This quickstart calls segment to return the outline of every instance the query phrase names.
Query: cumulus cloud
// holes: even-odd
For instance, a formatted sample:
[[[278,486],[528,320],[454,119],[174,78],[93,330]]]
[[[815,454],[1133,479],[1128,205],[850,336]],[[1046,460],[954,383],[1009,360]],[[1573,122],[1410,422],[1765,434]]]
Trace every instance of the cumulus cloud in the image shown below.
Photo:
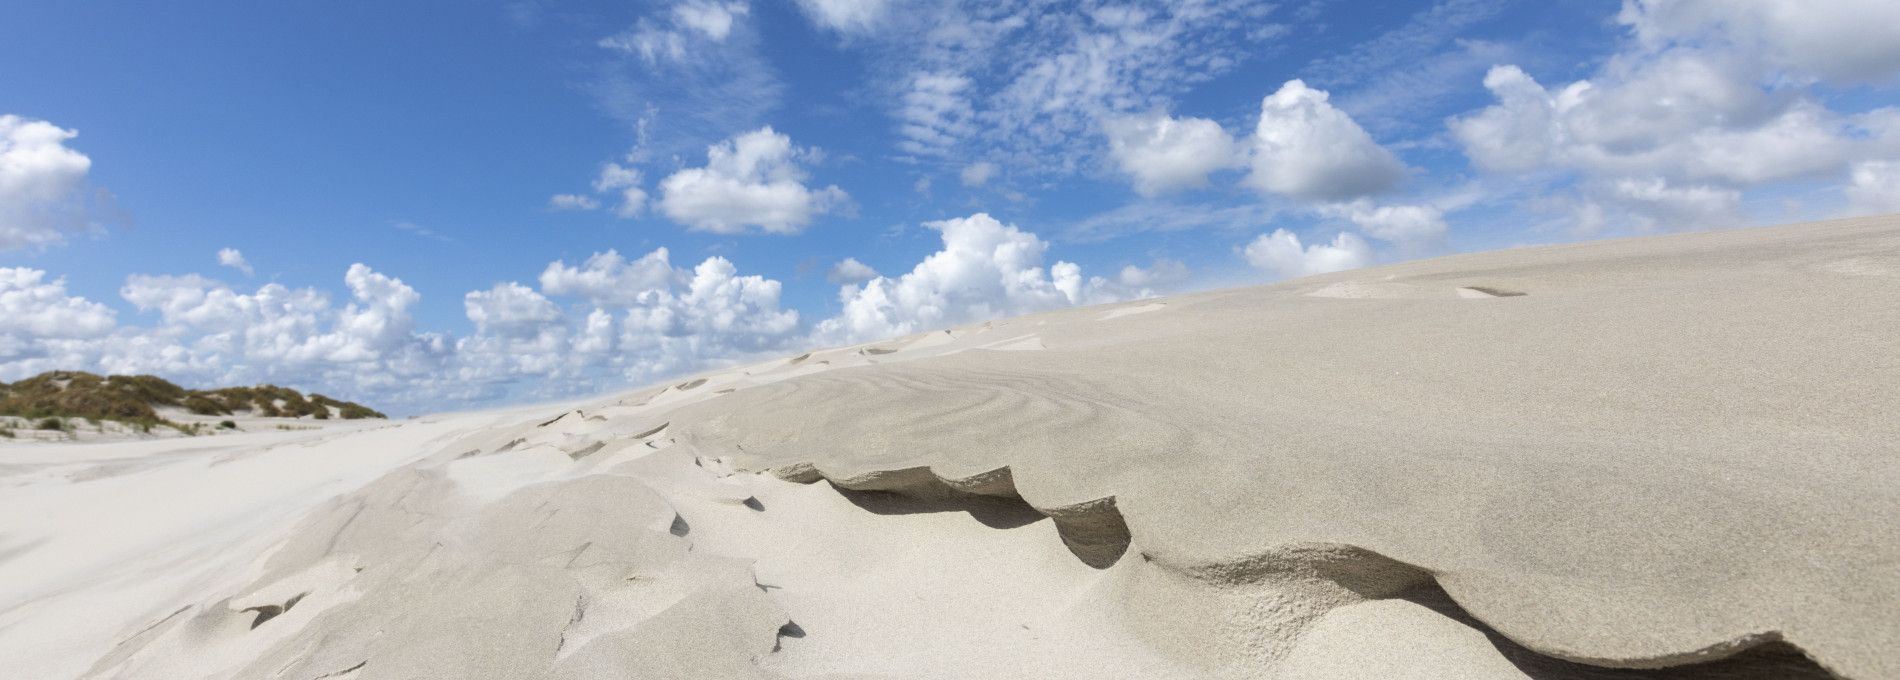
[[[339,307],[323,290],[268,283],[247,293],[205,276],[128,276],[120,297],[156,321],[149,325],[120,325],[111,308],[66,292],[63,282],[35,269],[0,269],[0,379],[11,380],[54,369],[156,374],[194,385],[272,382],[367,400],[401,411],[506,399],[553,398],[628,386],[787,348],[805,339],[797,311],[781,308],[779,282],[738,272],[731,262],[714,256],[691,268],[672,268],[663,249],[629,261],[612,252],[596,254],[579,266],[550,263],[542,290],[511,281],[465,294],[462,303],[475,331],[464,338],[417,331],[413,314],[421,294],[400,280],[356,263],[342,277],[348,300]]]
[[[1680,181],[1752,184],[1817,174],[1836,168],[1853,149],[1849,121],[1809,101],[1773,97],[1702,55],[1678,53],[1593,81],[1580,81],[1550,92],[1516,66],[1494,67],[1483,81],[1499,103],[1451,122],[1451,129],[1478,167],[1496,171],[1571,170],[1601,176],[1657,175]]]
[[[861,283],[881,276],[873,268],[851,257],[847,257],[832,267],[827,275],[827,280],[836,284],[848,284]]]
[[[1654,48],[1685,41],[1714,41],[1725,49],[1763,59],[1767,66],[1799,76],[1843,82],[1890,83],[1900,71],[1900,42],[1894,41],[1893,27],[1900,24],[1900,4],[1881,0],[1751,0],[1743,3],[1725,0],[1626,0],[1618,17],[1646,45]]]
[[[108,340],[90,348],[91,359],[78,365],[116,371],[131,370],[181,376],[192,382],[336,381],[347,389],[366,390],[378,385],[386,388],[427,371],[433,357],[441,353],[440,336],[414,333],[413,308],[421,296],[403,282],[359,263],[351,266],[343,276],[351,301],[337,309],[322,291],[267,284],[248,295],[207,277],[131,275],[119,294],[142,312],[157,312],[161,323],[154,329],[119,327]],[[157,345],[163,351],[127,354],[128,347]]]
[[[1493,66],[1482,82],[1497,100],[1493,105],[1449,121],[1450,129],[1475,167],[1486,171],[1533,177],[1554,184],[1573,181],[1574,226],[1585,231],[1595,227],[1684,228],[1738,223],[1747,192],[1791,181],[1848,181],[1860,163],[1900,159],[1900,148],[1883,140],[1889,108],[1850,117],[1829,109],[1811,90],[1818,85],[1890,82],[1900,70],[1900,50],[1891,39],[1864,40],[1867,35],[1891,35],[1889,24],[1878,19],[1900,11],[1893,3],[1830,2],[1626,2],[1617,19],[1630,28],[1632,40],[1586,79],[1547,88],[1516,65]],[[1849,207],[1864,205],[1844,182],[1840,185]]]
[[[1175,118],[1162,111],[1150,114],[1109,118],[1102,123],[1108,138],[1111,156],[1120,170],[1131,177],[1137,191],[1146,197],[1174,191],[1204,186],[1209,173],[1237,165],[1241,158],[1231,136],[1216,121],[1191,117]]]
[[[847,33],[868,31],[880,23],[889,5],[889,0],[799,0],[799,6],[814,23],[820,26]]]
[[[645,207],[648,195],[641,187],[643,176],[638,170],[615,163],[606,163],[602,168],[592,187],[597,193],[613,195],[618,199],[618,204],[614,209],[616,215],[625,218],[637,217]]]
[[[0,251],[49,246],[63,241],[67,235],[96,228],[87,213],[83,187],[92,162],[87,156],[64,145],[78,135],[76,131],[62,128],[45,121],[27,119],[14,115],[0,115]]]
[[[723,234],[746,233],[751,226],[769,233],[790,234],[799,232],[816,217],[847,204],[848,196],[835,185],[815,190],[804,185],[807,175],[798,163],[812,157],[812,151],[794,146],[789,136],[777,132],[768,126],[714,145],[707,150],[707,166],[680,170],[661,182],[660,210],[673,220],[694,230]]]
[[[220,265],[234,269],[243,273],[247,276],[254,276],[254,269],[239,250],[229,247],[218,250],[217,258]]]
[[[16,379],[52,369],[75,369],[114,373],[153,373],[191,385],[274,383],[295,385],[350,397],[376,395],[393,407],[439,402],[447,385],[438,381],[450,348],[442,335],[415,332],[411,312],[420,295],[403,283],[360,264],[352,266],[343,278],[350,302],[339,308],[322,291],[267,284],[248,294],[204,276],[129,276],[119,294],[141,312],[158,316],[155,326],[119,325],[110,310],[97,303],[66,294],[59,280],[48,282],[40,270],[0,270],[0,371],[0,379]]]
[[[985,161],[980,161],[966,166],[959,172],[962,185],[970,187],[979,187],[985,185],[995,174],[997,170],[995,164]]]
[[[506,337],[526,337],[536,335],[549,324],[561,318],[561,312],[551,301],[531,288],[514,282],[504,282],[484,291],[472,291],[464,295],[464,305],[467,318],[475,324],[478,333],[489,333]]]
[[[1172,292],[1186,283],[1191,274],[1184,262],[1165,258],[1157,258],[1147,268],[1132,264],[1126,265],[1112,277],[1091,276],[1075,297],[1078,304],[1101,304],[1115,301],[1147,298]]]
[[[157,374],[191,385],[278,383],[374,403],[398,412],[524,399],[550,399],[637,385],[666,377],[819,344],[873,339],[973,320],[1152,295],[1186,280],[1186,265],[1162,258],[1147,267],[1128,265],[1112,276],[1085,277],[1080,266],[1062,261],[1043,266],[1049,245],[1034,234],[981,214],[927,225],[941,233],[944,247],[901,277],[885,277],[852,258],[834,268],[844,308],[837,317],[806,326],[796,310],[783,308],[781,282],[741,272],[726,258],[710,256],[692,267],[674,266],[664,247],[631,259],[609,250],[577,262],[551,261],[535,285],[506,281],[461,296],[473,332],[461,337],[417,330],[414,312],[423,296],[404,282],[360,263],[350,266],[341,279],[348,296],[338,304],[325,290],[270,283],[247,290],[198,274],[128,276],[118,294],[149,324],[122,325],[111,308],[67,292],[64,282],[36,269],[0,269],[0,379],[11,380],[54,369]]]
[[[661,247],[630,262],[614,250],[594,254],[577,266],[569,266],[563,260],[549,263],[539,278],[540,287],[549,294],[583,297],[596,306],[618,308],[642,304],[643,296],[650,296],[653,291],[667,289],[679,276],[670,263],[669,249]]]
[[[47,338],[82,338],[99,336],[109,331],[115,324],[115,315],[111,309],[80,297],[68,295],[63,277],[46,281],[46,272],[25,268],[0,268],[0,334],[21,342]]]
[[[1392,153],[1375,142],[1350,116],[1328,103],[1328,93],[1308,87],[1301,80],[1292,80],[1262,100],[1260,116],[1252,142],[1252,172],[1246,181],[1264,191],[1310,200],[1345,200],[1392,189],[1405,176],[1406,168]]]
[[[1277,229],[1269,234],[1262,234],[1243,248],[1241,254],[1254,267],[1277,277],[1290,278],[1333,272],[1362,267],[1370,263],[1372,257],[1370,247],[1363,239],[1349,232],[1339,232],[1330,244],[1315,244],[1303,246],[1298,236],[1283,229]]]
[[[1061,260],[1045,268],[1043,263],[1049,244],[1032,233],[1001,222],[982,212],[967,217],[930,222],[923,225],[940,233],[944,248],[926,257],[909,272],[895,277],[880,276],[858,284],[846,284],[840,288],[841,314],[817,323],[813,336],[821,342],[844,343],[901,335],[970,321],[1119,299],[1121,291],[1108,290],[1106,279],[1085,280],[1078,265]],[[1138,270],[1129,278],[1138,280],[1151,275]]]
[[[466,380],[498,385],[516,384],[533,396],[557,396],[626,386],[790,348],[800,337],[798,312],[780,308],[780,283],[757,276],[740,275],[728,259],[711,257],[690,269],[672,267],[666,248],[629,260],[613,251],[596,253],[577,266],[555,261],[542,273],[540,291],[512,282],[466,295],[465,307],[478,332],[455,343],[455,367]],[[580,298],[583,302],[563,307],[553,298]]]
[[[644,177],[639,169],[616,162],[603,163],[591,185],[593,193],[606,198],[606,203],[594,196],[576,193],[556,194],[549,199],[548,208],[555,210],[582,211],[599,209],[606,204],[612,204],[615,215],[624,218],[636,218],[643,212],[648,200],[648,194],[643,188]],[[629,161],[638,154],[629,153]]]
[[[1352,202],[1322,206],[1319,211],[1323,215],[1350,220],[1365,234],[1381,241],[1409,246],[1423,246],[1442,241],[1448,229],[1441,209],[1430,205],[1380,205],[1366,199],[1360,199]]]

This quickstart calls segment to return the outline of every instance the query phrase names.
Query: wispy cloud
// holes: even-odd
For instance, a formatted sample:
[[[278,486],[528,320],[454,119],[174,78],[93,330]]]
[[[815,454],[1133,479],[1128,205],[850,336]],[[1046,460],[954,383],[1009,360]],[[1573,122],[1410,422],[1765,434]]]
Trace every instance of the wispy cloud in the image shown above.
[[[767,124],[766,115],[781,103],[784,88],[771,64],[759,53],[759,37],[749,7],[742,2],[720,3],[687,0],[638,20],[633,26],[598,41],[602,58],[590,87],[605,111],[634,129],[641,142],[631,155],[636,160],[688,154],[738,132]]]
[[[454,238],[408,221],[392,221],[391,226],[397,230],[417,236],[449,243],[455,242]]]

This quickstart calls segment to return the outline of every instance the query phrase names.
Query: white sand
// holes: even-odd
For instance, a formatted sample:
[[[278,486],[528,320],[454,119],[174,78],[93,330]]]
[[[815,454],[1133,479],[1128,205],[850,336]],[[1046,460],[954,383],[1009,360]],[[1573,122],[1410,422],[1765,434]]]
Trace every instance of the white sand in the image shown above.
[[[0,444],[0,674],[29,678],[1365,678],[1900,677],[1900,262],[1900,219],[1882,218],[1466,255],[1243,289],[993,322],[720,371],[607,399],[320,431],[93,444]]]

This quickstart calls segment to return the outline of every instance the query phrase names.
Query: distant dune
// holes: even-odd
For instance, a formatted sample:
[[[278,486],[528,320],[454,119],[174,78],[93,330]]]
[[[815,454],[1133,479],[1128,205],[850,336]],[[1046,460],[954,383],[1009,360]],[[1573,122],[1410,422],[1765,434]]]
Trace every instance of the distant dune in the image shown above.
[[[1284,282],[990,322],[744,366],[607,398],[313,432],[257,432],[216,439],[0,447],[0,657],[17,677],[46,678],[1537,678],[1900,678],[1900,235],[1900,217],[1883,217],[1476,253]]]
[[[305,430],[310,426],[288,425],[285,420],[306,419],[310,421],[384,419],[385,414],[359,404],[269,384],[203,390],[187,389],[152,375],[101,375],[80,371],[50,371],[10,384],[0,382],[0,438],[69,441],[77,440],[211,434],[257,426]]]

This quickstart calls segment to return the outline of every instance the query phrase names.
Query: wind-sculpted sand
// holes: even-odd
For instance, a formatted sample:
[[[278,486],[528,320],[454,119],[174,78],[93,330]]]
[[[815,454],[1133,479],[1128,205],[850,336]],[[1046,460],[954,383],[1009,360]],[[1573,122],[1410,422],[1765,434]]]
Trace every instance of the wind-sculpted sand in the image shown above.
[[[100,446],[62,461],[49,446],[0,450],[0,655],[33,677],[142,678],[1584,678],[1900,678],[1900,380],[1900,219],[1888,217],[1471,254],[1239,289],[996,321],[732,368],[589,403],[436,417],[357,432],[220,438],[195,451],[171,441]]]

